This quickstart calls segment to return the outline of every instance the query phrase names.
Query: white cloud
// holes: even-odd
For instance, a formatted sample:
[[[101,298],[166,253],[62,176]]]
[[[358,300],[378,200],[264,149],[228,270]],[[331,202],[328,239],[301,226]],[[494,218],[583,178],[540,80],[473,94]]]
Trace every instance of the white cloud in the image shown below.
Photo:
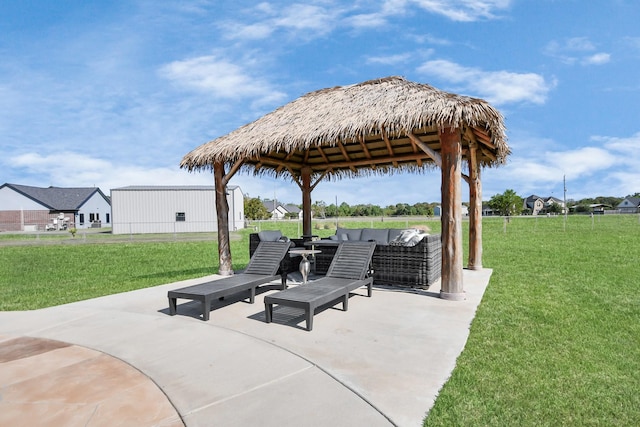
[[[267,103],[285,98],[285,94],[277,90],[264,78],[251,74],[248,70],[219,54],[213,54],[172,62],[160,68],[160,75],[180,85],[200,91],[211,93],[215,96],[228,99],[248,98],[261,99]],[[253,58],[245,58],[244,63],[256,62]]]
[[[103,159],[73,152],[61,152],[47,155],[43,155],[36,153],[27,153],[10,158],[8,162],[15,168],[24,170],[33,177],[32,185],[40,186],[51,185],[63,187],[98,187],[108,195],[109,189],[132,185],[213,185],[213,178],[211,173],[203,173],[191,174],[177,167],[164,166],[148,167],[121,163],[116,164]],[[24,185],[29,182],[19,182]]]
[[[565,176],[570,192],[569,198],[578,199],[600,195],[621,197],[640,191],[640,158],[635,154],[640,143],[640,131],[629,137],[618,137],[596,136],[590,140],[599,144],[564,150],[552,141],[541,140],[524,135],[514,137],[515,141],[512,145],[513,153],[505,167],[486,172],[483,177],[486,199],[509,188],[513,188],[521,195],[527,196],[534,192],[540,195],[553,195],[557,197],[562,193],[562,183]],[[490,189],[497,189],[493,194]]]
[[[562,170],[568,175],[578,177],[582,177],[592,175],[610,168],[616,164],[617,160],[616,156],[603,148],[595,147],[583,147],[578,149],[562,152],[550,152],[545,155],[549,164],[554,165],[558,170]]]
[[[637,155],[637,151],[640,146],[640,132],[638,132],[629,137],[619,137],[597,136],[592,137],[591,140],[602,143],[602,147],[617,156],[617,161],[621,167],[640,175],[640,156]]]
[[[415,5],[427,11],[444,16],[454,21],[465,22],[470,22],[485,19],[495,19],[498,17],[497,12],[508,8],[511,4],[511,0],[409,0],[407,3]]]
[[[546,54],[558,59],[564,63],[570,65],[577,63],[584,65],[600,65],[608,63],[611,57],[609,53],[604,52],[590,53],[595,51],[597,47],[593,42],[586,37],[574,37],[560,41],[554,40],[548,43],[544,50]]]
[[[396,65],[407,62],[410,58],[411,59],[413,55],[408,53],[398,54],[386,56],[371,56],[366,58],[366,63],[374,64]]]
[[[264,39],[279,30],[303,39],[314,38],[328,34],[336,28],[342,26],[364,29],[378,28],[388,24],[389,19],[418,11],[422,11],[442,16],[456,22],[471,22],[480,20],[497,19],[499,12],[508,9],[512,0],[384,0],[382,4],[367,2],[346,5],[330,2],[320,2],[316,4],[305,4],[301,3],[285,4],[280,8],[272,3],[262,3],[255,8],[246,11],[246,21],[237,20],[224,22],[219,25],[223,30],[226,38],[234,40],[257,40]]]
[[[335,7],[323,7],[315,5],[297,3],[292,5],[286,4],[280,9],[276,9],[275,5],[262,3],[259,8],[250,10],[247,20],[249,24],[239,21],[225,21],[219,25],[223,31],[226,38],[234,40],[261,40],[280,30],[304,39],[313,38],[329,33],[340,23],[345,11]]]
[[[543,76],[533,73],[517,73],[505,71],[485,71],[477,68],[465,67],[453,62],[445,60],[434,60],[423,63],[416,71],[426,75],[435,76],[451,83],[458,85],[457,90],[470,93],[474,96],[485,98],[490,102],[500,105],[504,104],[522,102],[529,102],[542,105],[546,100],[548,92],[556,85],[555,81],[551,82],[546,82]]]
[[[600,65],[608,63],[610,60],[610,54],[606,53],[598,53],[587,57],[582,60],[582,64],[585,65]]]

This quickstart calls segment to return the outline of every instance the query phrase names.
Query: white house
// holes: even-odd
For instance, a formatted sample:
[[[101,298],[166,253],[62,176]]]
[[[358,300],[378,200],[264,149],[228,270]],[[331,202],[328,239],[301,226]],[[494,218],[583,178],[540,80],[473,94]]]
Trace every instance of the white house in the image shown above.
[[[640,213],[640,197],[626,197],[617,207],[620,213]]]
[[[113,216],[113,234],[120,234],[198,232],[213,232],[218,230],[217,217],[215,202],[215,186],[129,186],[111,190],[111,200]],[[232,231],[244,228],[244,196],[239,186],[227,186],[227,201],[229,205],[229,230]]]
[[[267,199],[262,202],[265,207],[270,214],[272,219],[283,219],[287,217],[287,215],[291,216],[295,215],[298,219],[302,219],[302,210],[295,205],[291,204],[286,204],[284,205],[276,201]]]
[[[99,188],[93,187],[72,188],[50,187],[45,188],[5,183],[0,188],[0,230],[13,231],[37,231],[64,230],[72,228],[84,228],[110,226],[111,222],[111,210],[110,201]]]

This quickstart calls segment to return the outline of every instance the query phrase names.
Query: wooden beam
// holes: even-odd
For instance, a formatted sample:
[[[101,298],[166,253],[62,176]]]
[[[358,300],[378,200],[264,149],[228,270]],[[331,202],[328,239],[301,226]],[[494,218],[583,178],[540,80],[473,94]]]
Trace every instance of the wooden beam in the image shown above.
[[[480,151],[484,154],[483,155],[489,158],[493,161],[497,161],[497,158],[495,154],[486,148],[482,146],[479,146]]]
[[[313,164],[307,165],[315,171],[332,170],[343,168],[348,168],[362,166],[380,165],[386,163],[395,163],[396,165],[400,162],[423,160],[432,160],[430,156],[423,152],[404,155],[393,158],[376,158],[360,160],[353,160],[349,162],[332,162]],[[286,163],[283,160],[264,157],[261,157],[261,164],[275,166],[281,165],[285,167],[295,168],[299,164],[290,162]]]
[[[312,170],[308,167],[303,167],[301,171],[302,189],[302,199],[303,221],[303,235],[311,235],[312,231],[311,216],[311,193],[312,189],[310,184],[311,180],[310,178]]]
[[[320,146],[318,146],[316,147],[321,156],[327,164],[329,161],[326,155]]]
[[[386,146],[389,154],[389,157],[394,158],[395,158],[395,154],[392,146],[389,139],[385,128],[382,125],[381,130],[381,135]],[[394,167],[398,167],[398,163],[396,162],[392,162],[392,163]]]
[[[368,149],[364,140],[364,138],[362,135],[358,135],[358,140],[363,151],[366,157],[369,159],[372,157]]]
[[[481,172],[480,165],[477,154],[477,142],[471,142],[469,148],[469,157],[468,161],[469,169],[469,198],[470,202],[469,209],[469,247],[468,268],[471,270],[478,270],[482,269],[482,197]]]
[[[242,159],[236,161],[229,171],[223,178],[223,185],[226,186],[231,178],[232,178],[242,165],[244,163],[244,159]]]
[[[362,135],[358,135],[358,141],[367,159],[371,159],[372,157],[370,152],[366,144]],[[372,169],[374,170],[376,169],[376,165],[371,165]]]
[[[407,135],[412,142],[414,143],[424,151],[441,169],[442,167],[442,160],[440,155],[434,150],[429,147],[415,135],[412,132],[408,132]]]
[[[461,179],[462,150],[461,133],[458,129],[446,128],[440,130],[439,136],[441,145],[442,183],[441,187],[442,215],[441,219],[442,227],[442,271],[440,296],[444,299],[457,301],[465,299],[463,283],[463,266],[462,259],[463,255],[462,238]]]
[[[344,146],[340,141],[337,141],[337,145],[342,153],[344,157],[346,160],[347,164],[349,164],[351,163],[351,159]],[[351,166],[349,167],[353,172],[357,172],[356,171],[355,167]]]
[[[315,188],[328,173],[331,170],[325,170],[317,180],[311,186],[311,190],[312,192]]]
[[[218,228],[218,245],[219,267],[218,275],[232,275],[233,273],[229,237],[229,232],[228,213],[229,209],[226,192],[226,186],[224,182],[225,171],[224,170],[224,163],[220,161],[216,161],[213,166],[215,186],[215,199]]]

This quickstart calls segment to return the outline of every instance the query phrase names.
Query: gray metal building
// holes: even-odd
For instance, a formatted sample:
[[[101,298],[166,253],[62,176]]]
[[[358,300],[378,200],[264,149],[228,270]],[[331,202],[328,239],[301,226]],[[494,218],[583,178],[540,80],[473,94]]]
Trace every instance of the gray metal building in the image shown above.
[[[204,232],[213,232],[218,230],[215,202],[215,186],[129,186],[111,190],[112,229],[114,234],[165,233]],[[233,231],[244,228],[244,196],[239,186],[227,186],[227,199],[229,206],[229,229]]]

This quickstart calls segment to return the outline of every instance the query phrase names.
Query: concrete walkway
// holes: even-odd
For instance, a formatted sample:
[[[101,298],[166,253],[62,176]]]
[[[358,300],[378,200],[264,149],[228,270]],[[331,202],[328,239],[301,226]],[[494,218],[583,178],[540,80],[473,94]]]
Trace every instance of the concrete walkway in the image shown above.
[[[179,299],[177,316],[168,316],[167,290],[211,280],[212,276],[28,312],[0,312],[0,425],[71,425],[243,426],[250,425],[273,426],[303,425],[308,426],[420,426],[465,345],[471,322],[492,274],[490,269],[463,272],[467,300],[455,303],[438,298],[439,284],[426,291],[374,288],[373,298],[367,298],[365,289],[358,290],[350,299],[348,312],[342,312],[340,304],[316,314],[313,331],[307,332],[302,311],[275,306],[273,324],[264,323],[263,293],[251,305],[239,299],[216,302],[209,322],[200,321],[200,304]],[[78,398],[77,388],[92,391]]]

